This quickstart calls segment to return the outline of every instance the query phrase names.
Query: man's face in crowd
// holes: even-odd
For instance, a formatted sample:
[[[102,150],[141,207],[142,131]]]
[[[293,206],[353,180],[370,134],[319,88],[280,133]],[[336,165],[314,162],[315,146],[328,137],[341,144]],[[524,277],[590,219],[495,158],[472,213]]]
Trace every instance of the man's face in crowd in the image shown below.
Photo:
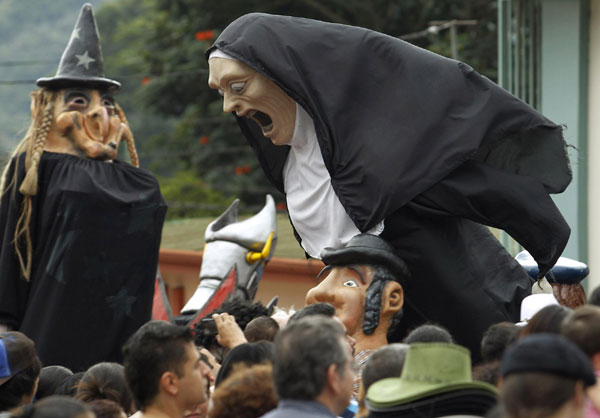
[[[296,116],[296,103],[271,80],[241,62],[224,58],[210,58],[209,63],[210,74],[208,83],[210,88],[218,90],[223,97],[223,112],[228,113],[235,112],[238,117],[244,117],[254,120],[261,128],[263,135],[271,140],[276,145],[284,145],[289,143],[294,133]]]
[[[208,377],[210,369],[201,359],[200,353],[197,347],[191,341],[185,345],[186,355],[186,361],[182,368],[183,375],[180,378],[181,401],[187,409],[192,409],[199,404],[207,401],[207,391]]]
[[[343,370],[337,370],[337,373],[339,381],[337,397],[338,402],[338,407],[336,412],[338,415],[342,413],[349,403],[353,393],[354,380],[357,372],[356,366],[353,355],[349,348],[345,364],[340,368]],[[349,347],[344,340],[344,347]]]
[[[357,265],[353,266],[340,266],[331,268],[327,268],[322,271],[317,279],[325,277],[319,284],[308,291],[305,302],[308,305],[321,302],[326,302],[332,304],[336,311],[336,317],[339,318],[346,328],[349,336],[356,336],[362,329],[364,311],[366,300],[366,292],[372,281],[375,271],[373,267],[365,265]]]

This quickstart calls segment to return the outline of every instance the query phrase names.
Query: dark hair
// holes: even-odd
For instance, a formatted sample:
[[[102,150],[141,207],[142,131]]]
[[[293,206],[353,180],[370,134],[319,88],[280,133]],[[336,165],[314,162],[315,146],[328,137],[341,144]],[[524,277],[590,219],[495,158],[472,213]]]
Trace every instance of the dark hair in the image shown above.
[[[269,310],[260,302],[253,303],[236,296],[232,299],[224,302],[221,306],[204,317],[210,319],[214,313],[228,313],[234,317],[239,327],[243,330],[252,319],[261,316],[269,316]],[[206,324],[200,321],[194,325],[193,334],[194,332],[194,341],[196,345],[209,349],[214,346],[220,346],[217,341],[215,332],[205,332]]]
[[[566,337],[573,342],[590,358],[595,354],[600,352],[600,307],[591,305],[585,305],[575,309],[571,314],[566,317],[561,326],[561,333]]]
[[[335,308],[330,303],[322,302],[313,304],[304,306],[304,307],[294,313],[288,320],[288,324],[292,323],[306,317],[316,315],[320,315],[328,317],[333,317],[335,314]]]
[[[427,343],[436,342],[453,344],[454,342],[452,337],[448,330],[438,324],[428,323],[419,326],[409,332],[403,342],[406,344],[419,343]]]
[[[362,368],[361,375],[362,382],[365,394],[373,383],[384,378],[391,377],[400,377],[403,367],[405,359],[409,346],[405,344],[395,343],[380,348],[371,354]]]
[[[552,415],[574,396],[575,390],[576,380],[547,373],[532,373],[525,373],[511,374],[504,377],[501,391],[500,402],[506,413],[508,418],[545,418]]]
[[[91,412],[90,407],[81,401],[72,398],[67,396],[52,395],[36,403],[25,406],[11,415],[11,418],[76,418],[82,416],[83,414]]]
[[[187,361],[186,350],[186,344],[194,342],[191,331],[188,327],[174,325],[164,321],[150,321],[144,325],[135,333],[131,336],[123,347],[125,376],[138,405],[142,410],[150,404],[159,391],[159,380],[163,373],[170,371],[183,376],[182,366]]]
[[[274,341],[275,335],[279,330],[279,326],[277,322],[269,316],[259,316],[248,323],[244,330],[244,334],[248,342],[269,341]]]
[[[500,360],[492,360],[487,362],[480,364],[472,368],[472,379],[474,380],[481,381],[497,386],[501,375]]]
[[[38,401],[48,396],[53,395],[65,379],[73,375],[71,370],[65,367],[58,365],[53,365],[51,366],[47,366],[42,368],[40,373],[38,387],[36,393],[36,398]]]
[[[501,360],[503,353],[507,347],[518,339],[521,331],[520,327],[513,323],[505,321],[491,325],[485,332],[482,337],[480,350],[483,362],[487,362],[497,360]]]
[[[588,304],[596,306],[600,306],[600,286],[597,286],[592,292],[588,300]]]
[[[238,365],[242,364],[249,367],[255,364],[268,363],[272,364],[274,360],[274,343],[269,341],[260,341],[255,343],[251,343],[241,344],[233,348],[225,357],[221,367],[215,380],[215,387],[218,387],[233,371]]]
[[[346,363],[349,355],[344,331],[341,325],[333,319],[319,315],[314,315],[289,324],[279,332],[275,340],[276,349],[275,358],[274,379],[277,392],[281,399],[314,400],[322,391],[326,381],[327,372],[330,365],[335,365],[340,375],[344,376]]]
[[[89,403],[94,400],[103,399],[109,400],[115,402],[120,405],[127,414],[134,413],[133,397],[126,380],[123,366],[117,363],[103,362],[90,367],[85,373],[79,383],[76,391],[75,398],[83,401]]]
[[[378,265],[372,266],[375,270],[372,280],[366,291],[365,303],[363,319],[363,332],[366,336],[374,333],[379,324],[379,319],[382,303],[383,292],[388,282],[394,281],[399,282],[398,277],[385,267]],[[401,309],[393,315],[387,334],[388,340],[391,340],[403,316],[403,309]]]
[[[210,418],[227,418],[231,417],[242,418],[257,418],[276,408],[278,403],[278,399],[274,387],[272,365],[268,364],[259,364],[251,367],[236,371],[223,381],[221,385],[215,389],[211,398],[212,406],[210,412]]]
[[[72,375],[66,377],[58,387],[56,388],[55,395],[63,395],[67,396],[74,397],[79,383],[85,372],[81,371],[72,374]]]
[[[530,319],[525,327],[521,330],[520,335],[521,338],[527,335],[537,333],[549,333],[560,334],[561,325],[563,321],[572,310],[571,309],[561,305],[550,305],[543,308],[539,311]]]
[[[0,411],[5,411],[16,407],[21,404],[23,396],[29,395],[33,395],[35,383],[39,376],[41,371],[41,363],[38,357],[36,356],[32,364],[20,372],[16,374],[2,385],[0,385]]]
[[[94,413],[97,418],[121,418],[123,414],[128,415],[119,403],[106,399],[96,399],[89,402],[87,402],[91,409]]]

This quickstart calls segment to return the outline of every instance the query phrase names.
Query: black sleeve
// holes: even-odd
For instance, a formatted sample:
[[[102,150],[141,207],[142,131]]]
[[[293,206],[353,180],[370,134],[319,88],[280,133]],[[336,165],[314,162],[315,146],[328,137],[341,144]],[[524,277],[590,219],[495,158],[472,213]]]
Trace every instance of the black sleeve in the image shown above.
[[[17,179],[11,183],[15,171],[16,161],[14,157],[10,163],[9,170],[7,174],[7,184],[3,192],[0,204],[0,317],[0,324],[6,324],[14,329],[18,329],[25,310],[29,285],[21,276],[19,263],[14,248],[14,237],[16,225],[20,214],[22,202],[22,195],[16,190],[24,177],[24,159],[20,158]]]
[[[527,176],[521,176],[497,169],[483,163],[470,160],[466,162],[437,184],[417,197],[415,201],[425,206],[445,212],[450,215],[461,217],[483,224],[504,230],[529,251],[539,265],[541,278],[554,265],[567,243],[570,233],[570,228],[542,184],[537,179]]]

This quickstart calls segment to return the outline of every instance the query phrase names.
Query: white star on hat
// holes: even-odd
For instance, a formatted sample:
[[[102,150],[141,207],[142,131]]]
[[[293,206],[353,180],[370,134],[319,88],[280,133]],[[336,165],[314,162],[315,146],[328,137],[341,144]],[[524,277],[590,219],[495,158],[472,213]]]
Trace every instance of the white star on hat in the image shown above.
[[[79,36],[80,28],[75,28],[72,33],[72,38],[75,39],[79,39]]]
[[[92,62],[97,61],[93,58],[89,57],[88,53],[87,49],[83,55],[79,55],[77,54],[75,55],[78,60],[77,66],[82,65],[84,66],[86,70],[89,70],[89,64]]]

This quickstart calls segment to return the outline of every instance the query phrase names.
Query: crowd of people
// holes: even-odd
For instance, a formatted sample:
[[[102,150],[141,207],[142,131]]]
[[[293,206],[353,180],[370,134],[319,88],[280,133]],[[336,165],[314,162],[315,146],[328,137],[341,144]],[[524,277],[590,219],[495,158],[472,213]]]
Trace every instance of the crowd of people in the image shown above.
[[[277,308],[268,317],[262,304],[235,299],[211,315],[217,332],[209,336],[201,324],[193,328],[155,320],[147,322],[131,336],[123,347],[124,363],[101,362],[83,371],[73,371],[61,365],[41,365],[33,341],[21,332],[13,331],[0,334],[0,413],[2,417],[27,418],[121,418],[132,416],[139,418],[317,417],[440,417],[460,415],[497,418],[600,417],[600,384],[595,381],[600,369],[600,290],[595,290],[587,304],[571,309],[554,303],[543,307],[524,323],[502,322],[491,326],[484,334],[475,365],[468,349],[456,343],[449,331],[438,324],[425,323],[412,330],[399,342],[386,344],[373,351],[361,365],[357,359],[356,344],[331,304],[320,302],[308,305],[296,311]]]
[[[551,272],[569,238],[569,227],[549,195],[564,191],[572,177],[562,128],[462,63],[436,55],[389,36],[361,28],[292,17],[252,13],[233,21],[206,52],[209,70],[208,85],[223,95],[223,111],[233,114],[270,182],[286,196],[286,205],[296,237],[307,255],[326,263],[299,311],[271,310],[258,303],[223,296],[222,288],[239,289],[239,284],[211,273],[209,286],[200,289],[216,310],[192,326],[150,319],[165,203],[153,174],[140,168],[127,118],[113,98],[121,84],[104,76],[102,52],[92,6],[83,5],[55,76],[38,79],[31,106],[31,125],[2,176],[0,214],[4,228],[0,263],[0,415],[18,418],[141,418],[465,417],[531,418],[600,416],[600,390],[595,370],[600,370],[600,310],[595,292],[585,305],[579,280],[562,283]],[[504,229],[529,251],[536,272],[528,274],[483,225]],[[542,294],[530,296],[532,283],[549,273],[555,287]],[[119,142],[127,142],[131,165],[116,159]],[[522,300],[540,302],[514,324]],[[241,253],[253,253],[257,242],[245,236]]]

